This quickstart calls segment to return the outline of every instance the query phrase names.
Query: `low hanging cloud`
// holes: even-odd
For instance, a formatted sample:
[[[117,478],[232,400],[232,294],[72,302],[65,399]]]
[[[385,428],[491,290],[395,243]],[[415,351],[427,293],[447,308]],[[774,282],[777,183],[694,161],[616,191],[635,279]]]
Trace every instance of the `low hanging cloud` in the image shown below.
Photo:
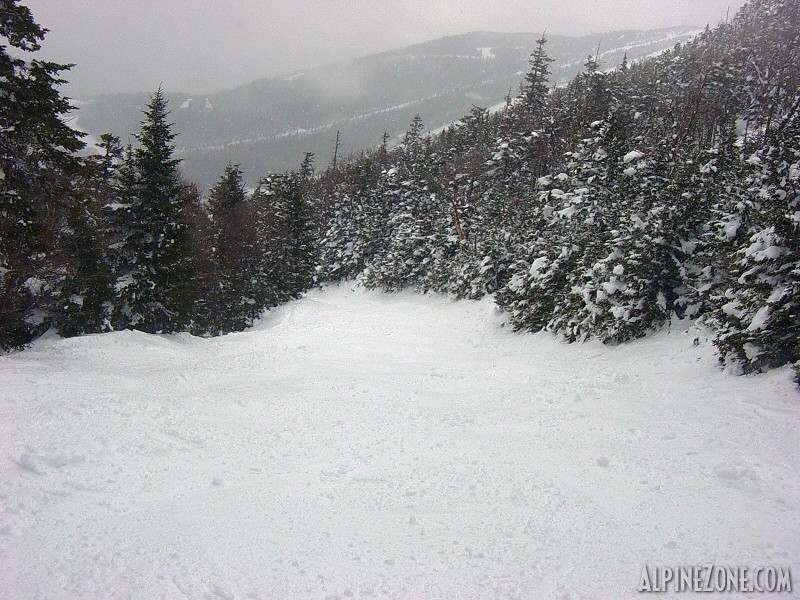
[[[21,0],[33,10],[36,20],[51,30],[42,55],[53,60],[76,63],[66,92],[77,97],[101,93],[151,91],[163,83],[167,90],[205,93],[250,82],[258,78],[285,74],[362,55],[402,47],[443,36],[474,31],[523,31],[578,35],[622,29],[645,29],[678,25],[714,25],[744,4],[744,0],[565,0],[397,0],[390,3],[383,0],[297,0],[291,3],[269,0]],[[334,70],[327,85],[332,93],[349,93],[359,81],[337,84]]]
[[[359,65],[333,64],[330,68],[315,72],[313,79],[309,79],[310,84],[318,94],[328,99],[345,101],[362,96],[366,90],[368,73]]]

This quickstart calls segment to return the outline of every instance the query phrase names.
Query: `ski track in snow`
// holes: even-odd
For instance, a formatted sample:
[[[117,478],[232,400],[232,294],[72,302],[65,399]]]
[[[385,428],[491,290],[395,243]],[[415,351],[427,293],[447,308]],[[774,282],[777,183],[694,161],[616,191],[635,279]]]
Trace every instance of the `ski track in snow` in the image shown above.
[[[28,351],[0,358],[0,599],[120,598],[260,599],[275,598],[635,598],[642,565],[790,566],[800,578],[800,399],[787,368],[757,377],[736,377],[717,368],[712,345],[679,326],[624,346],[568,345],[548,335],[512,334],[490,300],[471,302],[405,293],[389,295],[339,287],[316,292],[271,312],[252,331],[211,339],[126,332],[64,340],[48,336]]]

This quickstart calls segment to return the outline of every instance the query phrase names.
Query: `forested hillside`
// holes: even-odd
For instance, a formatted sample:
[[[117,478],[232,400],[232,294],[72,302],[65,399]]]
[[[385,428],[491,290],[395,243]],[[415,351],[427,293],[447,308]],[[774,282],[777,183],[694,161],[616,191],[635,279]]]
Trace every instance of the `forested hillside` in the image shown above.
[[[407,287],[471,298],[492,294],[518,330],[549,330],[571,341],[598,338],[611,344],[641,337],[678,317],[697,319],[713,329],[722,361],[751,373],[793,363],[800,373],[800,6],[795,0],[752,0],[731,20],[662,55],[616,66],[589,55],[583,72],[563,86],[553,86],[546,38],[538,41],[518,95],[499,113],[478,108],[439,135],[426,135],[422,118],[414,118],[401,146],[383,145],[315,174],[310,153],[298,171],[263,177],[254,195],[245,193],[240,167],[228,166],[206,198],[181,178],[167,102],[160,90],[150,99],[135,144],[124,149],[114,135],[103,136],[104,155],[78,158],[82,142],[60,119],[72,107],[55,91],[63,66],[17,58],[0,46],[0,198],[0,278],[0,341],[5,348],[20,347],[52,326],[63,336],[130,328],[151,332],[189,331],[203,336],[242,329],[267,308],[297,296],[316,283],[355,278],[368,287],[392,291]],[[45,33],[17,0],[5,0],[0,32],[13,49],[37,48]]]

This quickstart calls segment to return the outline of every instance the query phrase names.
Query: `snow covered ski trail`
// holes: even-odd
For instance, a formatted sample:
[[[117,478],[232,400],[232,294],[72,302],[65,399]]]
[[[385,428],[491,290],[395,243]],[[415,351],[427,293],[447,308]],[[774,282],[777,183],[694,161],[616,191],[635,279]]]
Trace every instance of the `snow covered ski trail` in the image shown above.
[[[735,377],[717,370],[712,346],[677,327],[625,346],[567,345],[548,335],[511,334],[490,302],[459,302],[407,293],[387,295],[340,287],[321,291],[273,311],[251,331],[210,339],[125,332],[71,339],[43,338],[25,352],[0,358],[0,599],[38,598],[634,598],[643,565],[787,565],[800,578],[800,399],[787,368],[754,378]]]

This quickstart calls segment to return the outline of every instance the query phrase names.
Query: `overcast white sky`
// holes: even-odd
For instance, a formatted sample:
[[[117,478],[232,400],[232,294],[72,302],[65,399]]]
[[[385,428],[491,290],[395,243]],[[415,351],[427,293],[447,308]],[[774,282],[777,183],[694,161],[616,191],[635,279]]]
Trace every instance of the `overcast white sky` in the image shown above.
[[[679,25],[715,25],[744,4],[742,0],[277,0],[22,0],[33,12],[35,20],[51,30],[44,44],[46,58],[78,64],[66,77],[72,82],[66,91],[74,97],[100,93],[154,90],[162,81],[167,91],[208,92],[241,84],[263,77],[291,72],[347,58],[405,46],[447,35],[475,31],[547,31],[554,34],[588,34],[628,28],[642,29]]]

